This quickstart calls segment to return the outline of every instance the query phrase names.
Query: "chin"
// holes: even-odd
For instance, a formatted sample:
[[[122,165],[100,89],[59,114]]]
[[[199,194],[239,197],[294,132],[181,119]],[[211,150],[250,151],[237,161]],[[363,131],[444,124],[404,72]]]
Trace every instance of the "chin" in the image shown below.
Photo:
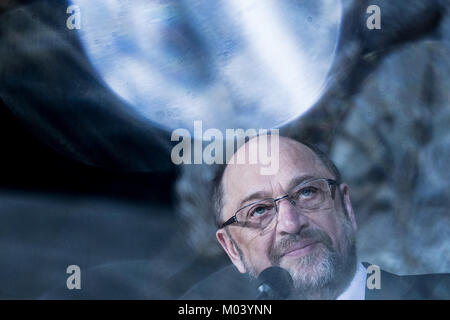
[[[283,259],[286,261],[282,261],[281,266],[289,271],[293,279],[295,289],[307,289],[320,288],[325,286],[332,281],[335,276],[335,256],[329,249],[322,245],[320,245],[312,252],[304,256],[293,259]]]

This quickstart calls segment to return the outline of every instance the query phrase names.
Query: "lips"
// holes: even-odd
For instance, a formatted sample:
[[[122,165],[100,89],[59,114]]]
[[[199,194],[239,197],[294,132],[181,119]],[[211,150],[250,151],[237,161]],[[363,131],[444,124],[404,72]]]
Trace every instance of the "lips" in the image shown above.
[[[313,249],[314,245],[320,242],[317,240],[306,240],[295,244],[291,246],[284,252],[283,256],[298,256],[303,255],[309,253],[310,250]]]

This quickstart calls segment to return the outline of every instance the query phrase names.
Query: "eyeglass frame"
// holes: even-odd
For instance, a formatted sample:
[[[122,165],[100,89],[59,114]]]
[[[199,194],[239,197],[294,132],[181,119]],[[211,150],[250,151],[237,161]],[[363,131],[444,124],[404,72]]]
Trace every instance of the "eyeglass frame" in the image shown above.
[[[231,217],[221,225],[220,225],[218,229],[221,229],[234,223],[235,223],[239,222],[236,217],[239,212],[244,209],[257,203],[262,201],[269,200],[273,201],[274,205],[275,205],[276,213],[278,213],[278,209],[277,202],[282,200],[284,199],[288,199],[291,204],[295,200],[289,199],[289,195],[290,191],[288,193],[284,195],[277,198],[268,198],[259,200],[251,203],[237,210],[233,216]],[[315,179],[308,180],[303,182],[291,189],[292,190],[297,188],[303,185],[314,181],[321,180],[325,180],[328,184],[329,190],[331,194],[331,190],[330,187],[331,185],[338,186],[342,183],[338,181],[333,179],[323,178],[317,178]],[[330,194],[334,201],[335,197],[334,196]]]

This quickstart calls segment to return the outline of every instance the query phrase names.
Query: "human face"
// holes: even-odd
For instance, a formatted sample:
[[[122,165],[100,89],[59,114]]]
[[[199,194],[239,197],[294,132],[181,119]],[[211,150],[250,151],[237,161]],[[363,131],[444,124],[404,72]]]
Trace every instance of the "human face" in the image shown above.
[[[346,269],[352,270],[353,266],[347,266],[356,263],[354,255],[354,233],[356,225],[347,186],[342,183],[331,207],[313,212],[300,212],[288,201],[279,201],[275,226],[268,231],[234,225],[227,226],[228,230],[217,230],[217,238],[238,270],[256,276],[267,267],[277,265],[287,269],[293,277],[295,287],[306,289],[324,287],[337,279],[337,273],[345,272]],[[312,151],[300,143],[285,138],[280,140],[280,168],[276,175],[261,176],[258,165],[229,165],[225,171],[222,183],[224,196],[223,200],[222,221],[227,220],[241,207],[250,202],[265,198],[275,198],[287,193],[294,183],[302,179],[325,178],[333,179],[334,177]],[[241,201],[253,194],[258,196],[246,202]],[[237,153],[245,151],[248,146],[244,145]],[[258,142],[251,140],[248,144]]]

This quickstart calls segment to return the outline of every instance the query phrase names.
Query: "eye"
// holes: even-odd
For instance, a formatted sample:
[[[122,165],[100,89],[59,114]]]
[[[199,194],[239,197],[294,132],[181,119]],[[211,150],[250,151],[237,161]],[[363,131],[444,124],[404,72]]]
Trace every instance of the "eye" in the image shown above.
[[[262,216],[267,213],[271,210],[273,206],[265,205],[258,205],[250,210],[249,213],[249,217],[258,217]]]
[[[301,197],[303,199],[308,199],[313,197],[317,192],[317,188],[309,186],[299,190],[300,191],[296,194],[298,199],[298,197]]]

